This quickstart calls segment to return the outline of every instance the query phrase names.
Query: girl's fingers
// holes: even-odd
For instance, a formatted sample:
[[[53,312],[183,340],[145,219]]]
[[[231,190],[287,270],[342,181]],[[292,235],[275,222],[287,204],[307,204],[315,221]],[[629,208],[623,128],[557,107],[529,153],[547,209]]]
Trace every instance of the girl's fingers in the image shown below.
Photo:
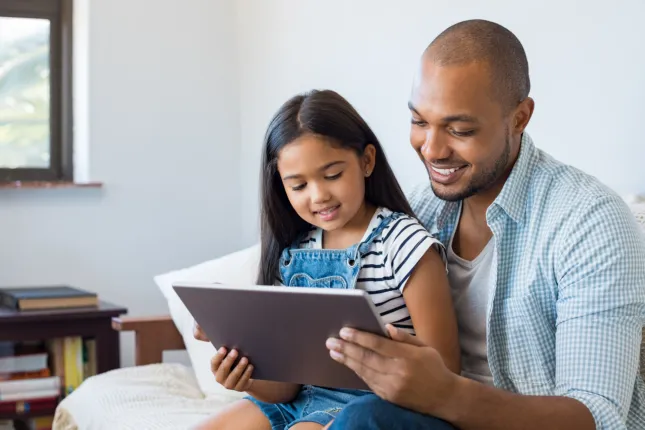
[[[225,348],[221,347],[217,352],[212,358],[211,361],[211,370],[214,375],[216,375],[217,371],[226,355],[227,352]]]
[[[246,368],[240,379],[234,389],[237,391],[243,391],[247,390],[250,383],[251,378],[253,370],[254,370],[253,365],[249,364]]]
[[[227,379],[230,372],[232,366],[236,359],[237,359],[238,355],[236,350],[231,350],[222,361],[217,370],[216,377],[217,383],[224,384]]]
[[[239,380],[248,366],[248,359],[244,356],[232,370],[228,376],[224,384],[225,388],[229,389],[233,389],[236,387]]]

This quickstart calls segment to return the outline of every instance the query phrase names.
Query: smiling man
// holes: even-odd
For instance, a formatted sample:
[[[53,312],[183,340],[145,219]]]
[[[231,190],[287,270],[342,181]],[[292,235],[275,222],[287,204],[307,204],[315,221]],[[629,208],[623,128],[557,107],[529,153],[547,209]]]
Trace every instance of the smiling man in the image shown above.
[[[328,340],[331,357],[353,369],[376,392],[347,406],[332,425],[333,429],[532,429],[645,429],[645,385],[639,373],[639,354],[645,315],[645,244],[632,215],[623,201],[596,179],[557,161],[535,147],[526,130],[534,110],[534,102],[529,96],[530,84],[527,59],[520,41],[507,29],[485,20],[460,22],[441,33],[424,52],[413,85],[409,106],[412,118],[410,141],[429,172],[430,183],[414,192],[411,201],[418,218],[446,245],[450,280],[459,326],[463,365],[460,376],[450,372],[435,351],[408,335],[391,328],[392,340],[344,329],[340,338]]]

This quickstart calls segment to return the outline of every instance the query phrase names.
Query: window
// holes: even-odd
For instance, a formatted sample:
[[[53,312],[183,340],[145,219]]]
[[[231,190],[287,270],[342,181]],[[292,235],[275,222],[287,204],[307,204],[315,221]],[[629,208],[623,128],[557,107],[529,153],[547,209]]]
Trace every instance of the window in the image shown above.
[[[0,0],[0,182],[15,181],[73,181],[72,124],[72,51],[72,0]]]

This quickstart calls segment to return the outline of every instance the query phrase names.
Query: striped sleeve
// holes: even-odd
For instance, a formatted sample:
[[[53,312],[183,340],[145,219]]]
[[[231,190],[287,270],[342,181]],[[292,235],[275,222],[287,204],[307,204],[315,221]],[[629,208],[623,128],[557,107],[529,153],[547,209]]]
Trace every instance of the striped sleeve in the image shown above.
[[[386,261],[390,268],[397,288],[402,293],[410,276],[418,262],[425,254],[431,246],[435,246],[446,264],[446,259],[443,245],[435,238],[414,218],[407,216],[403,216],[391,222],[393,224],[386,230],[383,240],[386,253]]]

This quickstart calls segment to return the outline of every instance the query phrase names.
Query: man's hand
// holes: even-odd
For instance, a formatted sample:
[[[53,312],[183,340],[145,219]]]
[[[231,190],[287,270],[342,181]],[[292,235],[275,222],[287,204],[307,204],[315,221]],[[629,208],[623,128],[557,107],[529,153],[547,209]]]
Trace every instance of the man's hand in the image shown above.
[[[423,344],[413,336],[388,324],[387,329],[392,339],[344,328],[340,333],[342,340],[332,338],[327,340],[327,346],[333,359],[345,365],[358,374],[379,397],[396,404],[425,414],[434,414],[447,402],[451,401],[458,377],[446,367],[439,353],[434,349]]]

